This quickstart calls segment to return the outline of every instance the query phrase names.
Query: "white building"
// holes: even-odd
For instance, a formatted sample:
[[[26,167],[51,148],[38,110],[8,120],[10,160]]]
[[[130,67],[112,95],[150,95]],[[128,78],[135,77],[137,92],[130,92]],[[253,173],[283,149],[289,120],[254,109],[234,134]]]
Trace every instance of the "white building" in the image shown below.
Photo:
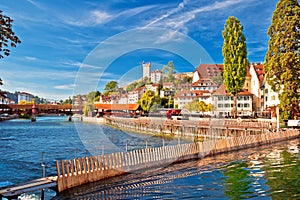
[[[33,97],[35,97],[33,95],[25,92],[21,92],[19,93],[18,94],[18,102],[22,101],[22,100],[26,101],[31,102]]]
[[[262,64],[258,64],[254,63],[256,64],[251,64],[249,68],[249,72],[251,79],[251,81],[250,86],[248,91],[253,94],[253,109],[256,111],[263,111],[263,99],[262,95],[263,91],[261,91],[264,81],[264,69]]]
[[[142,64],[143,72],[143,78],[147,78],[146,77],[150,78],[150,72],[151,66],[151,62],[147,63],[146,64],[143,60]]]
[[[145,87],[142,87],[138,88],[128,93],[128,104],[133,104],[137,103],[142,96],[146,90],[146,88]]]
[[[226,88],[224,84],[222,84],[212,95],[212,103],[215,109],[213,112],[214,116],[220,117],[231,116],[232,111],[233,107],[233,96],[228,93],[227,94]],[[247,91],[241,91],[237,96],[237,115],[240,116],[251,116],[253,113],[253,106],[252,108],[253,100],[253,94]]]
[[[194,91],[187,90],[185,91],[177,91],[177,92],[174,97],[174,106],[175,106],[179,109],[183,109],[187,104],[195,100],[198,100],[197,92],[196,94]]]
[[[156,94],[158,94],[159,90],[159,84],[157,83],[152,83],[154,84],[145,85],[146,89],[146,90],[150,90],[154,92]]]
[[[278,93],[273,91],[271,88],[271,87],[267,82],[266,80],[264,83],[263,92],[264,94],[262,96],[264,99],[263,98],[264,104],[265,109],[269,107],[277,106],[280,102],[278,97]]]
[[[163,75],[162,71],[158,70],[155,70],[151,72],[151,82],[154,83],[160,83],[163,77]]]
[[[202,90],[206,91],[206,90],[211,92],[215,91],[218,87],[218,85],[210,79],[208,78],[202,78],[197,81],[193,83],[192,84],[192,89],[195,90]]]

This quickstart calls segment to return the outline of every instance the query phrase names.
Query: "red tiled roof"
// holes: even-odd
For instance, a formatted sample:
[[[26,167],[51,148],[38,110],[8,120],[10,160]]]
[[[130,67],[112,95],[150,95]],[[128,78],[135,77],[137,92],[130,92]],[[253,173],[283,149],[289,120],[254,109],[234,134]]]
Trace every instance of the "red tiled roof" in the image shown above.
[[[106,104],[94,103],[94,105],[96,109],[111,110],[137,110],[139,108],[139,104]]]
[[[224,67],[223,64],[200,64],[196,69],[197,73],[198,72],[200,79],[201,77],[204,78],[212,78],[218,74],[219,72],[223,72],[224,71]]]
[[[261,86],[263,84],[264,76],[264,66],[261,64],[253,64],[253,66],[259,80]]]
[[[231,94],[227,93],[225,84],[223,84],[211,95],[216,96],[222,96],[226,95],[227,96],[231,96]],[[239,92],[238,95],[238,96],[245,95],[251,95],[249,96],[253,95],[253,94],[247,91],[241,91],[243,92]]]
[[[218,85],[209,78],[200,78],[199,80],[193,83],[192,82],[192,86],[216,86]],[[207,83],[211,83],[211,85],[206,85]],[[201,85],[202,82],[204,85]]]
[[[250,73],[250,68],[251,67],[247,66],[247,72],[246,77],[250,77],[251,78],[252,77]]]

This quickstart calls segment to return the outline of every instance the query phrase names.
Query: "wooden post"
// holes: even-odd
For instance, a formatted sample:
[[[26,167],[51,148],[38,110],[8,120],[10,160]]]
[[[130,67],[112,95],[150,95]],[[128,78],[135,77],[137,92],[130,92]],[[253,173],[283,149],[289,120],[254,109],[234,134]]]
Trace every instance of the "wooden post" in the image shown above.
[[[59,163],[56,159],[56,165],[57,175],[59,179],[60,177],[60,172]]]
[[[62,174],[63,177],[65,177],[64,163],[64,162],[65,161],[61,160]]]

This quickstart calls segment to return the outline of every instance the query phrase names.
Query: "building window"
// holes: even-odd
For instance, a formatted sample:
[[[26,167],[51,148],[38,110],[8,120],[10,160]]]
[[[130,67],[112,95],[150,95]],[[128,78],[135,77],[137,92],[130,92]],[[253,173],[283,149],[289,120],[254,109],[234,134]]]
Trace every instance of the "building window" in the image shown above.
[[[274,102],[275,98],[275,95],[273,95],[272,97],[271,95],[271,100],[273,100]]]
[[[245,103],[244,106],[246,108],[250,107],[251,106],[247,103]]]
[[[265,94],[268,94],[268,89],[265,89]]]
[[[218,98],[219,101],[222,101],[223,99],[222,95],[221,97],[220,95]]]
[[[223,108],[223,104],[218,104],[218,108]]]

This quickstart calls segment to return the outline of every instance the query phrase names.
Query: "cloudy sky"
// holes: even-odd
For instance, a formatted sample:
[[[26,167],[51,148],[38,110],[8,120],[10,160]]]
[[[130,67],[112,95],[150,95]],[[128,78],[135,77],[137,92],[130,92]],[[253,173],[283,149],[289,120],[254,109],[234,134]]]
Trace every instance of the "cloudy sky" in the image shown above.
[[[11,91],[25,91],[41,97],[52,99],[64,99],[78,93],[83,93],[93,90],[103,90],[105,83],[111,80],[116,80],[122,85],[141,77],[141,65],[143,61],[152,63],[152,70],[160,68],[172,60],[178,72],[192,71],[201,63],[223,63],[222,48],[223,43],[222,32],[226,19],[230,16],[238,17],[244,28],[244,33],[247,39],[248,56],[249,62],[263,62],[267,48],[268,39],[267,30],[271,22],[272,13],[276,6],[277,0],[166,0],[161,2],[150,0],[55,0],[48,1],[27,0],[2,0],[0,9],[7,15],[14,19],[13,28],[23,43],[11,50],[11,55],[0,61],[0,76],[5,84],[0,89]]]

